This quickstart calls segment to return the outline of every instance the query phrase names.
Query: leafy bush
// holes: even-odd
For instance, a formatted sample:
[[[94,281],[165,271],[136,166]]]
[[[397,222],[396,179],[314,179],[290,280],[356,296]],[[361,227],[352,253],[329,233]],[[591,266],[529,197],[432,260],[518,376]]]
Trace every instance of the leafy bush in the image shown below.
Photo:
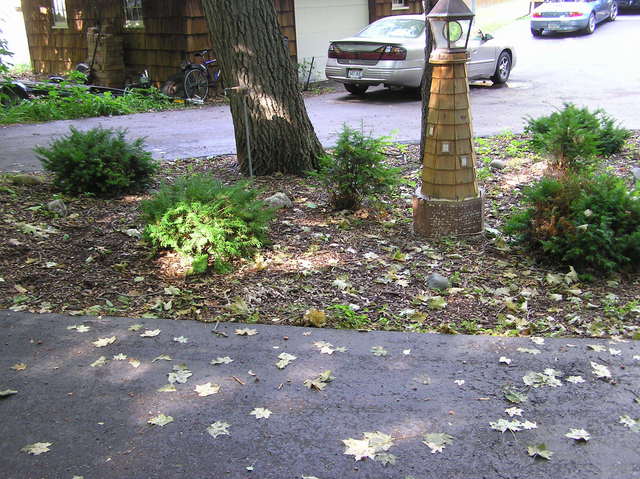
[[[82,83],[86,80],[86,76],[79,72],[71,72],[66,80],[58,84],[45,85],[46,95],[5,108],[0,111],[0,124],[35,122],[103,116],[115,116],[147,111],[157,111],[170,108],[173,104],[170,99],[154,88],[146,89],[135,89],[121,96],[115,96],[110,92],[99,94],[91,94]]]
[[[14,54],[8,50],[8,43],[6,39],[0,37],[0,78],[1,78],[10,71],[11,64],[6,61],[3,57],[10,57]],[[3,32],[0,30],[0,34]]]
[[[247,182],[240,182],[232,186],[226,186],[214,178],[204,175],[193,175],[179,178],[173,185],[163,185],[153,198],[142,203],[143,217],[146,224],[144,236],[155,248],[168,248],[192,259],[192,272],[197,273],[206,271],[208,263],[212,263],[217,272],[229,271],[229,262],[236,258],[248,256],[267,242],[266,232],[268,223],[273,217],[274,213],[272,209],[266,208],[264,202],[256,199],[258,192],[247,188]]]
[[[601,109],[591,112],[586,108],[579,108],[570,103],[565,103],[563,109],[546,116],[535,119],[529,118],[524,131],[532,135],[531,145],[538,152],[552,155],[555,166],[561,169],[576,172],[586,169],[595,164],[599,155],[610,155],[619,151],[631,133],[627,130],[616,125],[618,123]]]
[[[57,139],[48,147],[38,147],[34,149],[45,169],[55,174],[54,185],[64,193],[75,195],[86,193],[107,197],[142,188],[150,182],[151,176],[157,169],[157,165],[148,152],[144,150],[144,139],[137,139],[130,143],[125,138],[125,131],[97,128],[82,132],[72,127],[70,134]]]
[[[507,221],[505,231],[535,253],[547,260],[573,266],[581,272],[590,271],[608,272],[627,269],[637,269],[640,265],[640,187],[630,193],[623,179],[607,174],[595,176],[568,176],[560,179],[545,178],[525,191],[524,203],[528,206],[525,210],[515,214]]]
[[[365,198],[375,199],[379,195],[389,194],[394,186],[400,184],[400,169],[389,167],[385,164],[384,148],[390,144],[387,137],[375,138],[344,125],[343,130],[340,135],[336,147],[330,155],[325,155],[320,158],[320,166],[317,172],[310,172],[311,176],[316,176],[329,191],[331,205],[336,209],[358,209]]]

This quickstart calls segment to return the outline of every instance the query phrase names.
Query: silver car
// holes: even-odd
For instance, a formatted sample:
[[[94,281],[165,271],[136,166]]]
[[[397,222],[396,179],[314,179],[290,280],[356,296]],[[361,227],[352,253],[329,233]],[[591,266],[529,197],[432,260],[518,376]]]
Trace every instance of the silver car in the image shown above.
[[[388,87],[394,86],[418,88],[422,82],[425,60],[426,29],[424,15],[400,15],[382,18],[355,35],[342,40],[331,42],[325,72],[327,78],[344,84],[345,89],[353,94],[363,95],[370,86],[382,84]],[[469,40],[470,59],[467,64],[469,80],[490,79],[495,83],[505,83],[516,63],[515,48],[497,42],[492,36],[476,30]]]

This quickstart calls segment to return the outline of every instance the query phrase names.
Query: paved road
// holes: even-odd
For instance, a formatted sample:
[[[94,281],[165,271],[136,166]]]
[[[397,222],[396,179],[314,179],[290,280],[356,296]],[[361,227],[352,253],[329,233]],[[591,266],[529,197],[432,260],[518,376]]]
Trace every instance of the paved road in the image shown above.
[[[640,417],[640,405],[633,403],[640,383],[640,342],[609,343],[605,340],[548,339],[541,345],[524,338],[347,331],[256,325],[256,336],[237,336],[234,329],[247,326],[222,322],[216,329],[229,337],[212,335],[213,325],[188,321],[79,318],[0,311],[2,334],[0,345],[0,391],[13,388],[18,394],[0,400],[0,469],[3,479],[126,478],[296,479],[311,475],[321,479],[450,478],[460,479],[639,478],[638,435],[619,422],[619,416]],[[488,423],[509,418],[502,388],[510,384],[524,389],[523,376],[529,371],[541,372],[548,367],[564,372],[560,386],[531,388],[518,420],[535,422],[538,428],[503,434],[490,428]],[[345,455],[344,438],[362,439],[363,433],[378,431],[393,437],[393,444],[387,452],[396,456],[396,464],[385,466],[371,459],[355,462],[353,455]],[[157,392],[168,380],[167,374],[183,363],[193,375],[173,392]],[[422,442],[424,433],[447,433],[455,438],[442,452],[433,454]],[[335,378],[322,392],[307,389],[302,382],[330,369]],[[527,445],[545,443],[554,454],[550,462],[527,456]],[[51,443],[50,451],[33,457],[19,450],[33,443]],[[570,428],[585,429],[592,437],[587,444],[564,437]],[[595,377],[590,362],[608,366],[614,379],[609,382]],[[206,429],[214,422],[228,422],[230,435],[210,436]],[[195,386],[210,382],[220,386],[219,392],[206,397],[196,395]],[[313,344],[322,340],[348,351],[324,354]],[[161,413],[175,419],[164,427],[147,425],[147,421]],[[298,357],[283,369],[276,369],[277,356],[284,352]],[[269,419],[257,419],[249,413],[257,407],[272,411]],[[115,336],[116,342],[105,347],[94,347],[93,340]],[[615,355],[588,349],[591,343],[621,351]],[[234,361],[214,367],[209,360],[227,355]],[[141,338],[141,331],[161,329],[157,337]],[[376,356],[370,351],[375,345],[384,348],[388,356]],[[586,382],[577,384],[566,381],[569,375],[582,376]],[[75,324],[89,326],[88,333],[67,329]],[[108,360],[104,366],[89,366],[102,355]],[[140,332],[128,330],[135,323],[145,324]],[[18,372],[10,367],[23,362],[27,368]],[[189,339],[184,345],[172,339],[180,335]],[[513,360],[510,365],[498,362],[501,355]],[[170,355],[173,360],[152,360],[160,355]],[[539,349],[536,355],[517,349]]]
[[[519,131],[523,128],[523,116],[547,114],[567,100],[593,108],[603,107],[630,128],[640,129],[640,65],[636,53],[640,23],[640,14],[620,16],[616,22],[601,24],[593,35],[565,34],[535,39],[530,36],[528,21],[518,21],[495,35],[510,41],[517,47],[518,64],[506,86],[494,87],[489,84],[474,86],[471,93],[475,132],[479,137],[496,134],[506,130]],[[40,165],[30,150],[37,144],[47,144],[53,136],[65,133],[71,123],[82,129],[97,126],[129,128],[131,136],[145,136],[155,156],[162,159],[230,153],[236,151],[231,120],[227,105],[192,110],[132,115],[125,117],[103,118],[55,122],[44,125],[15,126],[0,128],[0,170],[35,169]],[[386,135],[395,130],[398,141],[415,142],[420,138],[421,104],[410,95],[378,88],[360,99],[341,92],[308,98],[306,102],[311,119],[323,144],[332,145],[343,122],[357,126],[362,125],[380,135]]]

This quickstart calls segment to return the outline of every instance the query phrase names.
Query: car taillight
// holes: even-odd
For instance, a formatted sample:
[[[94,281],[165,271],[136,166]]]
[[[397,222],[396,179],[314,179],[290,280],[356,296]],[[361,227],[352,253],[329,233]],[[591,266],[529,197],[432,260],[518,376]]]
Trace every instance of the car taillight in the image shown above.
[[[405,48],[394,46],[388,45],[382,49],[381,53],[380,60],[405,60],[407,52]]]
[[[567,15],[570,17],[578,17],[584,15],[580,12],[571,12]]]
[[[537,18],[541,18],[542,16],[542,14],[538,12],[534,12],[532,15],[532,17]]]
[[[336,48],[335,44],[331,43],[329,46],[328,53],[328,58],[337,58],[337,55]]]

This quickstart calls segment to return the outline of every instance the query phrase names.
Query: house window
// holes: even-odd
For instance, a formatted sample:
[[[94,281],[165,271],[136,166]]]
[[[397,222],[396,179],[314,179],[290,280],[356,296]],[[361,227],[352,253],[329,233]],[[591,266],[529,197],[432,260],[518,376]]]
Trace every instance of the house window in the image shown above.
[[[392,0],[392,8],[393,10],[400,9],[405,9],[409,8],[406,4],[406,0]]]
[[[53,24],[53,28],[68,28],[67,15],[65,0],[52,0],[52,8]]]
[[[142,0],[124,0],[124,14],[125,22],[124,24],[125,28],[144,28],[142,5]]]

